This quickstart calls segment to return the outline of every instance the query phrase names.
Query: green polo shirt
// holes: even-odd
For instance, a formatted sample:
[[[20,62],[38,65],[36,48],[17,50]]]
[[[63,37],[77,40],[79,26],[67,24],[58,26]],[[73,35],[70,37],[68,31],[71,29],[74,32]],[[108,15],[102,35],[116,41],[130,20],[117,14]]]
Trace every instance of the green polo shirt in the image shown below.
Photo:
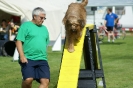
[[[24,54],[27,59],[36,60],[47,60],[47,46],[49,42],[49,34],[47,29],[46,26],[42,25],[41,26],[37,26],[37,25],[30,21],[24,23],[20,26],[16,39],[19,40],[23,42],[23,50]]]

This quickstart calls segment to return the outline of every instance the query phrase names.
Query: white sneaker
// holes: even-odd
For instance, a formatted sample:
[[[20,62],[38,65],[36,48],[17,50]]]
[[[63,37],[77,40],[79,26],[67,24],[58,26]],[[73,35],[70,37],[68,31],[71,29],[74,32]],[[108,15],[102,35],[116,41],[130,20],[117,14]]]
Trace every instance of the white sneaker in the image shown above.
[[[107,41],[110,42],[110,40]]]

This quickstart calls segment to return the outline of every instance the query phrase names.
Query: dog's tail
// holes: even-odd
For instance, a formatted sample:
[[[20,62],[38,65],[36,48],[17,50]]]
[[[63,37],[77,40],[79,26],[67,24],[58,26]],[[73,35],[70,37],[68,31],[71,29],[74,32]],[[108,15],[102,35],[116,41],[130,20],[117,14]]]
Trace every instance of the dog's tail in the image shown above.
[[[82,0],[82,3],[80,3],[84,6],[86,6],[88,4],[88,0]]]

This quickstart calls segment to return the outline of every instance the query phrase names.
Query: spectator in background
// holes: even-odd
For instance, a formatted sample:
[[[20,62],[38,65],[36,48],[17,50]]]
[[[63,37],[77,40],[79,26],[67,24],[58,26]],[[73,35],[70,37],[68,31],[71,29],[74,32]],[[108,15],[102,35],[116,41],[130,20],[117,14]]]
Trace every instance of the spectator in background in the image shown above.
[[[112,13],[112,8],[108,8],[107,11],[107,13],[105,17],[104,25],[106,28],[108,32],[108,41],[109,43],[112,35],[112,42],[114,42],[115,37],[113,31],[114,26],[116,21],[118,20],[118,16],[114,13]]]
[[[9,40],[9,26],[5,19],[3,19],[1,25],[0,32],[3,36],[4,40]]]
[[[115,25],[116,26],[114,26],[116,30],[122,28],[122,25],[119,21],[119,17],[117,21],[116,19]]]
[[[12,41],[13,41],[16,36],[17,32],[18,32],[19,26],[14,24],[14,22],[10,22],[10,26],[9,35],[9,40]]]

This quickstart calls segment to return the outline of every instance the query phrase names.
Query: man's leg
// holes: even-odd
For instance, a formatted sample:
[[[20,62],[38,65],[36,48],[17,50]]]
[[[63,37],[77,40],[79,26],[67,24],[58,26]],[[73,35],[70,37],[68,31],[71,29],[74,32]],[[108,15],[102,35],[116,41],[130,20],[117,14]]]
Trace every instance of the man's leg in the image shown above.
[[[35,76],[35,70],[34,66],[36,66],[35,62],[36,63],[35,61],[29,60],[27,58],[28,62],[29,63],[23,63],[19,62],[20,66],[21,66],[21,70],[23,78],[22,85],[21,83],[21,88],[31,88],[32,84],[32,81],[35,79],[33,79]]]
[[[40,79],[39,82],[40,80],[40,84],[39,88],[48,88],[50,77],[50,71],[49,67],[48,62],[44,60],[45,61],[39,61],[38,65],[39,63],[39,66],[36,70],[36,74],[39,74],[37,75],[39,76],[36,75],[36,78]]]
[[[49,79],[43,78],[40,79],[40,84],[39,88],[48,88],[49,83]]]
[[[112,38],[112,42],[114,42],[115,36],[113,31],[111,31]]]
[[[115,38],[114,31],[111,31],[111,33],[113,37],[114,40]]]
[[[111,34],[109,30],[108,33],[108,42],[110,42]]]
[[[108,41],[109,43],[110,41],[110,35],[111,37],[110,31],[110,27],[107,27],[108,35],[107,33]]]
[[[22,84],[22,88],[31,88],[32,86],[32,84],[33,78],[28,78],[25,80],[23,80]]]

